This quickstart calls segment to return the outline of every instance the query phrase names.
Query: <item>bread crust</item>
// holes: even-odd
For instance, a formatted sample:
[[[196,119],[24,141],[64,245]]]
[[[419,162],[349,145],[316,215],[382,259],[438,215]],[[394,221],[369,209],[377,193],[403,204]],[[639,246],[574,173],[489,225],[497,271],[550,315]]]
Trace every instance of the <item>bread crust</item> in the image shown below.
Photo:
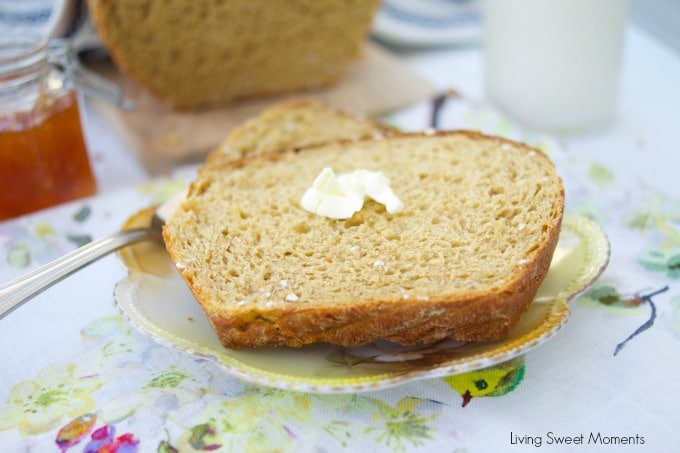
[[[504,338],[530,306],[540,285],[546,276],[558,241],[564,204],[564,189],[561,185],[554,204],[558,212],[553,213],[554,222],[546,227],[546,240],[538,245],[531,259],[522,266],[522,271],[502,287],[487,291],[470,292],[462,297],[422,300],[410,298],[399,300],[369,300],[357,301],[349,305],[321,306],[287,305],[266,309],[255,307],[248,311],[240,311],[229,314],[214,308],[222,301],[215,301],[196,284],[189,273],[181,272],[224,346],[233,349],[266,346],[285,346],[300,347],[307,344],[323,342],[341,346],[356,346],[382,339],[406,345],[432,342],[447,338],[464,341],[492,341]],[[500,146],[506,143],[533,153],[539,158],[546,159],[546,164],[553,166],[548,157],[540,150],[499,137],[491,137],[476,131],[438,131],[437,136],[461,135],[473,140],[481,139],[494,141]],[[247,165],[253,159],[278,160],[289,152],[280,151],[266,156],[257,156],[223,164],[218,168],[221,172]],[[164,231],[171,255],[178,260],[168,231]],[[430,133],[400,133],[396,137],[432,136]],[[202,189],[198,182],[193,182],[188,193],[199,193]],[[315,145],[303,149],[304,152],[313,152],[324,145]]]

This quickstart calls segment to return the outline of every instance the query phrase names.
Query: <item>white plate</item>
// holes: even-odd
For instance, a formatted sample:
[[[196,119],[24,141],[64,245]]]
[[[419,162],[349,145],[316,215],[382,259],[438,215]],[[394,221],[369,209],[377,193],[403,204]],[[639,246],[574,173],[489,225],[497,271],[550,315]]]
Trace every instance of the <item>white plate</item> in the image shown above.
[[[603,231],[593,222],[583,217],[575,218],[565,217],[559,243],[548,275],[529,310],[504,340],[494,342],[466,343],[449,341],[418,347],[404,347],[387,343],[378,343],[356,348],[340,348],[324,344],[298,348],[265,348],[235,351],[222,347],[199,306],[161,247],[150,244],[142,244],[124,249],[120,256],[131,271],[115,288],[115,299],[123,313],[135,327],[155,340],[188,353],[213,360],[231,374],[245,380],[267,386],[290,390],[319,393],[353,393],[381,389],[419,379],[449,376],[488,367],[512,359],[547,341],[566,323],[569,311],[567,302],[593,282],[606,266],[609,256],[609,244]]]
[[[384,0],[380,9],[375,16],[372,33],[375,38],[388,44],[403,47],[426,47],[477,43],[481,37],[481,25],[479,15],[479,0]]]

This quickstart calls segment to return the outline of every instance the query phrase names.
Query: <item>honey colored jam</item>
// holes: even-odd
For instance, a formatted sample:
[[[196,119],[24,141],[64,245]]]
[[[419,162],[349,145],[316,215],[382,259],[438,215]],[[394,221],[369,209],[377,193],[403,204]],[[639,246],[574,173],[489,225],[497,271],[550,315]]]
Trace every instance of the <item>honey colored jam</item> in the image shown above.
[[[20,112],[10,115],[0,115],[0,220],[6,219],[65,202],[94,194],[96,190],[96,182],[90,164],[81,126],[78,104],[75,92],[70,92],[56,99],[46,97],[41,99],[42,105],[30,112]]]

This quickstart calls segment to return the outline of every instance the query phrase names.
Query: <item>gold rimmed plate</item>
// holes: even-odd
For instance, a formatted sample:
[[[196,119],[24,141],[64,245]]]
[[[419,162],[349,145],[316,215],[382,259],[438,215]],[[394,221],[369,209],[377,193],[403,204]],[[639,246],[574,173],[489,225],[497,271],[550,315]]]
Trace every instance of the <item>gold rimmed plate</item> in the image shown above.
[[[552,338],[566,324],[569,314],[568,301],[591,284],[607,266],[610,252],[608,240],[599,226],[587,218],[565,216],[557,248],[549,272],[529,310],[505,339],[499,341],[472,343],[448,341],[423,346],[409,347],[379,342],[357,348],[343,348],[322,344],[296,348],[279,347],[244,350],[229,350],[221,345],[195,299],[175,269],[166,252],[158,245],[147,243],[126,248],[120,254],[130,273],[115,288],[115,299],[122,312],[136,328],[156,341],[194,355],[213,360],[230,374],[261,385],[297,391],[320,393],[354,393],[381,389],[420,379],[443,377],[489,367],[521,355]],[[127,222],[129,227],[144,221],[143,213]]]

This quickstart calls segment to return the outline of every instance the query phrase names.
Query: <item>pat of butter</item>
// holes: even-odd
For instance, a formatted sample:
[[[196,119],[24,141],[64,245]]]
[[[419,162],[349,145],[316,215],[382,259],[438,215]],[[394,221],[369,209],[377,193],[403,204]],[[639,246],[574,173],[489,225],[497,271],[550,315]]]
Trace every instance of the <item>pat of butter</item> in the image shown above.
[[[386,211],[393,214],[402,210],[404,205],[391,189],[389,180],[381,171],[371,171],[362,169],[336,176],[332,169],[327,167],[317,176],[311,188],[307,189],[301,200],[301,205],[305,210],[321,216],[337,219],[346,219],[362,209],[366,196],[386,206]]]

